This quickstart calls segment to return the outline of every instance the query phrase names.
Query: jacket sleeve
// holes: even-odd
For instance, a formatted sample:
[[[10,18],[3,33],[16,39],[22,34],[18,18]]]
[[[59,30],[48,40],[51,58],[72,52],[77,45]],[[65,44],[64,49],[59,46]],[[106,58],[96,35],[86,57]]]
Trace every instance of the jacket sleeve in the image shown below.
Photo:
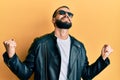
[[[5,63],[14,74],[17,75],[18,78],[22,80],[28,80],[28,78],[32,75],[34,68],[35,55],[36,47],[36,43],[34,42],[31,46],[28,52],[29,53],[24,62],[21,62],[16,54],[11,58],[9,58],[7,53],[6,51],[3,55],[4,61]]]
[[[92,64],[90,66],[87,58],[86,56],[85,64],[83,70],[82,76],[83,80],[90,80],[96,76],[98,74],[110,64],[110,62],[108,58],[105,60],[102,59],[102,56],[101,56]],[[85,53],[86,55],[86,50]],[[85,49],[84,48],[84,50],[85,50]]]

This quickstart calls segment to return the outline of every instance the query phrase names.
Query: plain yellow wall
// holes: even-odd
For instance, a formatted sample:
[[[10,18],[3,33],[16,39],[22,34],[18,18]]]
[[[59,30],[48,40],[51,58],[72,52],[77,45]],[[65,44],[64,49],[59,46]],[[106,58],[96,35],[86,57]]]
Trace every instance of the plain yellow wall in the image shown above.
[[[73,26],[70,30],[70,34],[77,38],[78,39],[83,42],[86,48],[90,64],[92,63],[99,57],[102,46],[106,43],[111,45],[112,46],[114,50],[113,54],[110,55],[111,64],[102,72],[93,79],[94,80],[120,80],[119,76],[120,68],[120,53],[119,55],[120,49],[119,47],[120,43],[120,0],[1,0],[0,3],[0,80],[19,80],[7,67],[4,63],[3,61],[3,57],[2,56],[5,49],[2,42],[9,39],[13,38],[17,41],[17,46],[16,50],[17,54],[22,61],[24,60],[27,54],[27,52],[34,38],[50,32],[54,30],[54,28],[52,22],[51,23],[53,11],[57,8],[62,5],[66,5],[70,7],[71,11],[74,13],[73,22]],[[34,80],[32,76],[30,80]]]

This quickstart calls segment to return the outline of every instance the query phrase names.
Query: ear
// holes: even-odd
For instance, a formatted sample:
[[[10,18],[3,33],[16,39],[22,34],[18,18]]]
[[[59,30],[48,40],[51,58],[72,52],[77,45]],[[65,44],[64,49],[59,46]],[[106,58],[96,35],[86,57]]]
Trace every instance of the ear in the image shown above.
[[[55,21],[55,18],[52,18],[52,22],[54,25]]]

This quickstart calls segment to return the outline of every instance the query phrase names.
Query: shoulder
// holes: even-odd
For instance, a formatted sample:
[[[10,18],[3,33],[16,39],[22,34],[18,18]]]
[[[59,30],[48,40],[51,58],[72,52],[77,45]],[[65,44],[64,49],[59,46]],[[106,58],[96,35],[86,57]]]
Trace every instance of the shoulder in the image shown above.
[[[33,42],[34,43],[38,44],[43,43],[44,43],[50,39],[50,34],[45,34],[45,35],[38,37],[35,38]]]
[[[80,41],[75,38],[76,37],[70,36],[71,38],[71,42],[75,45],[80,48],[84,48],[84,46],[83,42]]]
[[[36,48],[35,49],[39,47],[41,45],[42,45],[51,39],[50,33],[44,35],[43,36],[37,37],[34,39],[31,45],[30,49],[32,48]]]

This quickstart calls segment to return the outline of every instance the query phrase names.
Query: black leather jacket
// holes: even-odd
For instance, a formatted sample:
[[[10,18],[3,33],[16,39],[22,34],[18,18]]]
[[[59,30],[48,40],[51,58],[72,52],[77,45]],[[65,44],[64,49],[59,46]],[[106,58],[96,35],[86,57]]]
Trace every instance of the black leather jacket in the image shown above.
[[[54,32],[51,33],[46,35],[39,38],[36,38],[31,46],[29,50],[29,53],[24,62],[21,62],[18,58],[16,54],[11,58],[9,60],[7,53],[3,54],[4,60],[7,65],[12,71],[15,74],[22,80],[28,80],[32,73],[34,72],[34,80],[58,80],[59,78],[60,69],[61,63],[61,58],[59,49],[56,41],[56,37],[54,36]],[[67,75],[68,79],[66,80],[80,80],[80,78],[83,78],[83,80],[90,80],[103,70],[109,63],[109,59],[107,59],[104,61],[101,56],[96,60],[96,62],[91,65],[89,65],[84,46],[81,42],[77,41],[76,39],[71,36],[70,35],[71,41],[71,45],[70,56],[69,60],[68,73]]]

